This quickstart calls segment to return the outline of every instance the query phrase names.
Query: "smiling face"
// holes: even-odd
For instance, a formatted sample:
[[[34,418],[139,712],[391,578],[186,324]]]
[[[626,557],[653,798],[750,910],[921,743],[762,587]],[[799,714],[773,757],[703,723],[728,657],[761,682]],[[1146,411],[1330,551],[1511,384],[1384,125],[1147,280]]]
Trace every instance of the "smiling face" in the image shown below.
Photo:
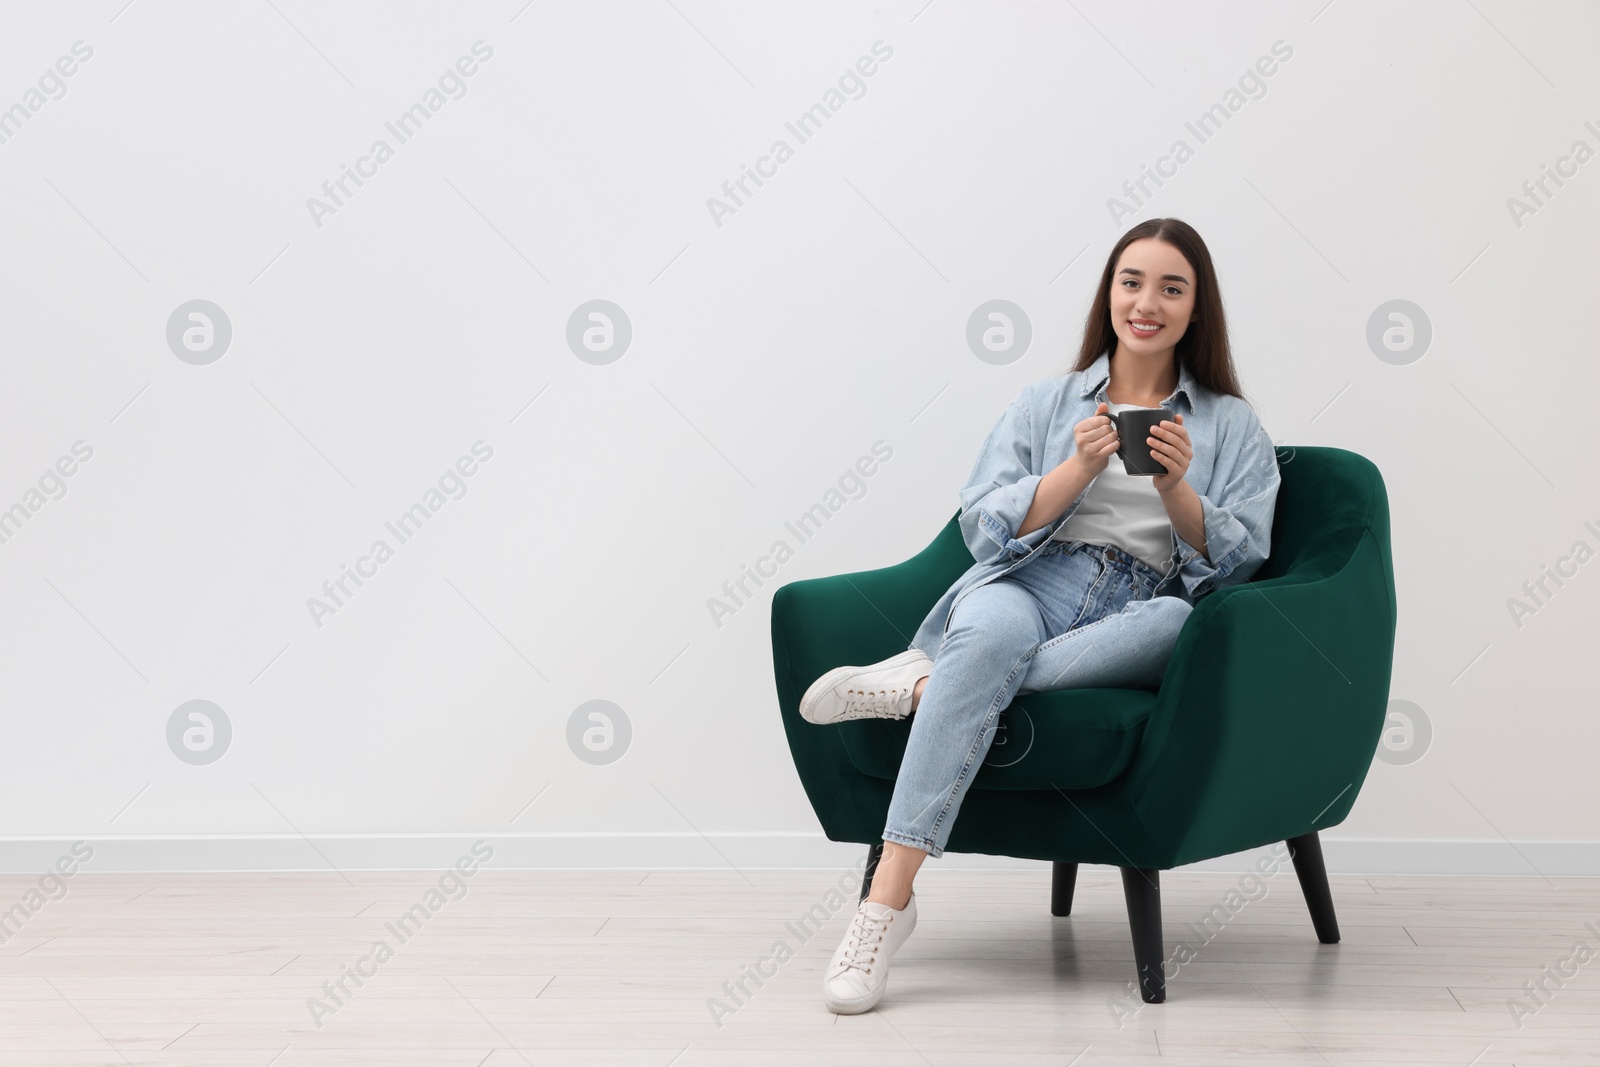
[[[1132,242],[1122,251],[1113,274],[1109,302],[1112,325],[1118,339],[1117,352],[1130,351],[1145,357],[1170,353],[1195,317],[1195,271],[1180,251],[1171,244],[1152,238],[1144,238]]]

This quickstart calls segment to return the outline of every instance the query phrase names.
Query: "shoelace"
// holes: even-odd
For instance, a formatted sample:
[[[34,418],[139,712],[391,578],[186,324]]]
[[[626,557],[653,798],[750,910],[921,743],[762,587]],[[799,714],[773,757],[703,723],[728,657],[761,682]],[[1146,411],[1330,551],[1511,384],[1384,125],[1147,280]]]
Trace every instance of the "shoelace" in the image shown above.
[[[845,714],[882,714],[898,710],[899,702],[912,691],[910,687],[892,687],[873,690],[860,690],[850,689],[846,691]]]
[[[888,923],[894,920],[893,914],[882,920],[871,919],[865,908],[860,908],[854,916],[840,964],[844,968],[853,968],[869,973],[885,934]]]

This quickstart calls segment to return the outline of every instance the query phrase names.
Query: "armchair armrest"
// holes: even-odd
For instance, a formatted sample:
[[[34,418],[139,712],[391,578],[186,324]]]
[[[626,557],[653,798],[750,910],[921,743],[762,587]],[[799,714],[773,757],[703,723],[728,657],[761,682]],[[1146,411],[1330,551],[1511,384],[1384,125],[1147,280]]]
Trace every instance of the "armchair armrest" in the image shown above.
[[[805,689],[826,671],[845,663],[870,663],[906,649],[921,622],[952,582],[974,563],[954,516],[930,545],[910,559],[888,567],[790,582],[775,590],[771,608],[771,634],[777,695],[784,729],[804,789],[827,834],[834,840],[870,840],[881,823],[881,813],[864,821],[847,783],[861,781],[843,745],[844,732],[836,727],[820,728],[801,719],[798,706]]]
[[[870,663],[905,650],[923,619],[953,582],[973,564],[955,517],[951,519],[927,547],[901,563],[880,568],[791,582],[776,591],[772,606],[774,647],[781,637],[801,691],[823,672],[845,663]]]
[[[1372,761],[1386,715],[1396,620],[1393,592],[1380,546],[1371,528],[1363,528],[1347,560],[1336,572],[1322,577],[1288,574],[1218,590],[1199,601],[1181,632],[1139,750],[1124,779],[1129,803],[1151,834],[1177,842],[1178,863],[1187,863],[1294,837],[1338,823],[1348,814]]]

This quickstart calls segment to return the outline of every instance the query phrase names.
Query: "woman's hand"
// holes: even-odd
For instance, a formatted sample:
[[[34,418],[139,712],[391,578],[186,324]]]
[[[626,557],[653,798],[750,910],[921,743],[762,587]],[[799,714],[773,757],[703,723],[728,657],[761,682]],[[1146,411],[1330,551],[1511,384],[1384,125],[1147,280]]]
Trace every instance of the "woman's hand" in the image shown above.
[[[1115,425],[1107,416],[1110,407],[1101,401],[1093,415],[1077,423],[1074,428],[1075,450],[1069,461],[1075,461],[1092,479],[1105,469],[1111,457],[1120,445]]]
[[[1183,425],[1183,417],[1180,413],[1175,415],[1175,421],[1165,420],[1151,428],[1151,437],[1146,439],[1151,448],[1152,454],[1167,470],[1166,474],[1153,476],[1153,482],[1159,493],[1165,494],[1176,488],[1183,479],[1194,453],[1189,436]]]

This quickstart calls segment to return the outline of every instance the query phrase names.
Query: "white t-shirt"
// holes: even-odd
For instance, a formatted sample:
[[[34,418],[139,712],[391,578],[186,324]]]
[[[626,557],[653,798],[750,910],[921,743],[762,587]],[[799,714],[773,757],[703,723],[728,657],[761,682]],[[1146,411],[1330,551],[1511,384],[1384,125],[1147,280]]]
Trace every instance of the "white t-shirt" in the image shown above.
[[[1122,460],[1113,453],[1104,469],[1093,481],[1078,508],[1051,538],[1057,541],[1079,540],[1117,547],[1159,571],[1166,571],[1171,555],[1171,523],[1151,476],[1127,475]],[[1107,404],[1111,412],[1141,408],[1134,404]],[[1124,447],[1149,448],[1142,439],[1135,444],[1124,441]]]

